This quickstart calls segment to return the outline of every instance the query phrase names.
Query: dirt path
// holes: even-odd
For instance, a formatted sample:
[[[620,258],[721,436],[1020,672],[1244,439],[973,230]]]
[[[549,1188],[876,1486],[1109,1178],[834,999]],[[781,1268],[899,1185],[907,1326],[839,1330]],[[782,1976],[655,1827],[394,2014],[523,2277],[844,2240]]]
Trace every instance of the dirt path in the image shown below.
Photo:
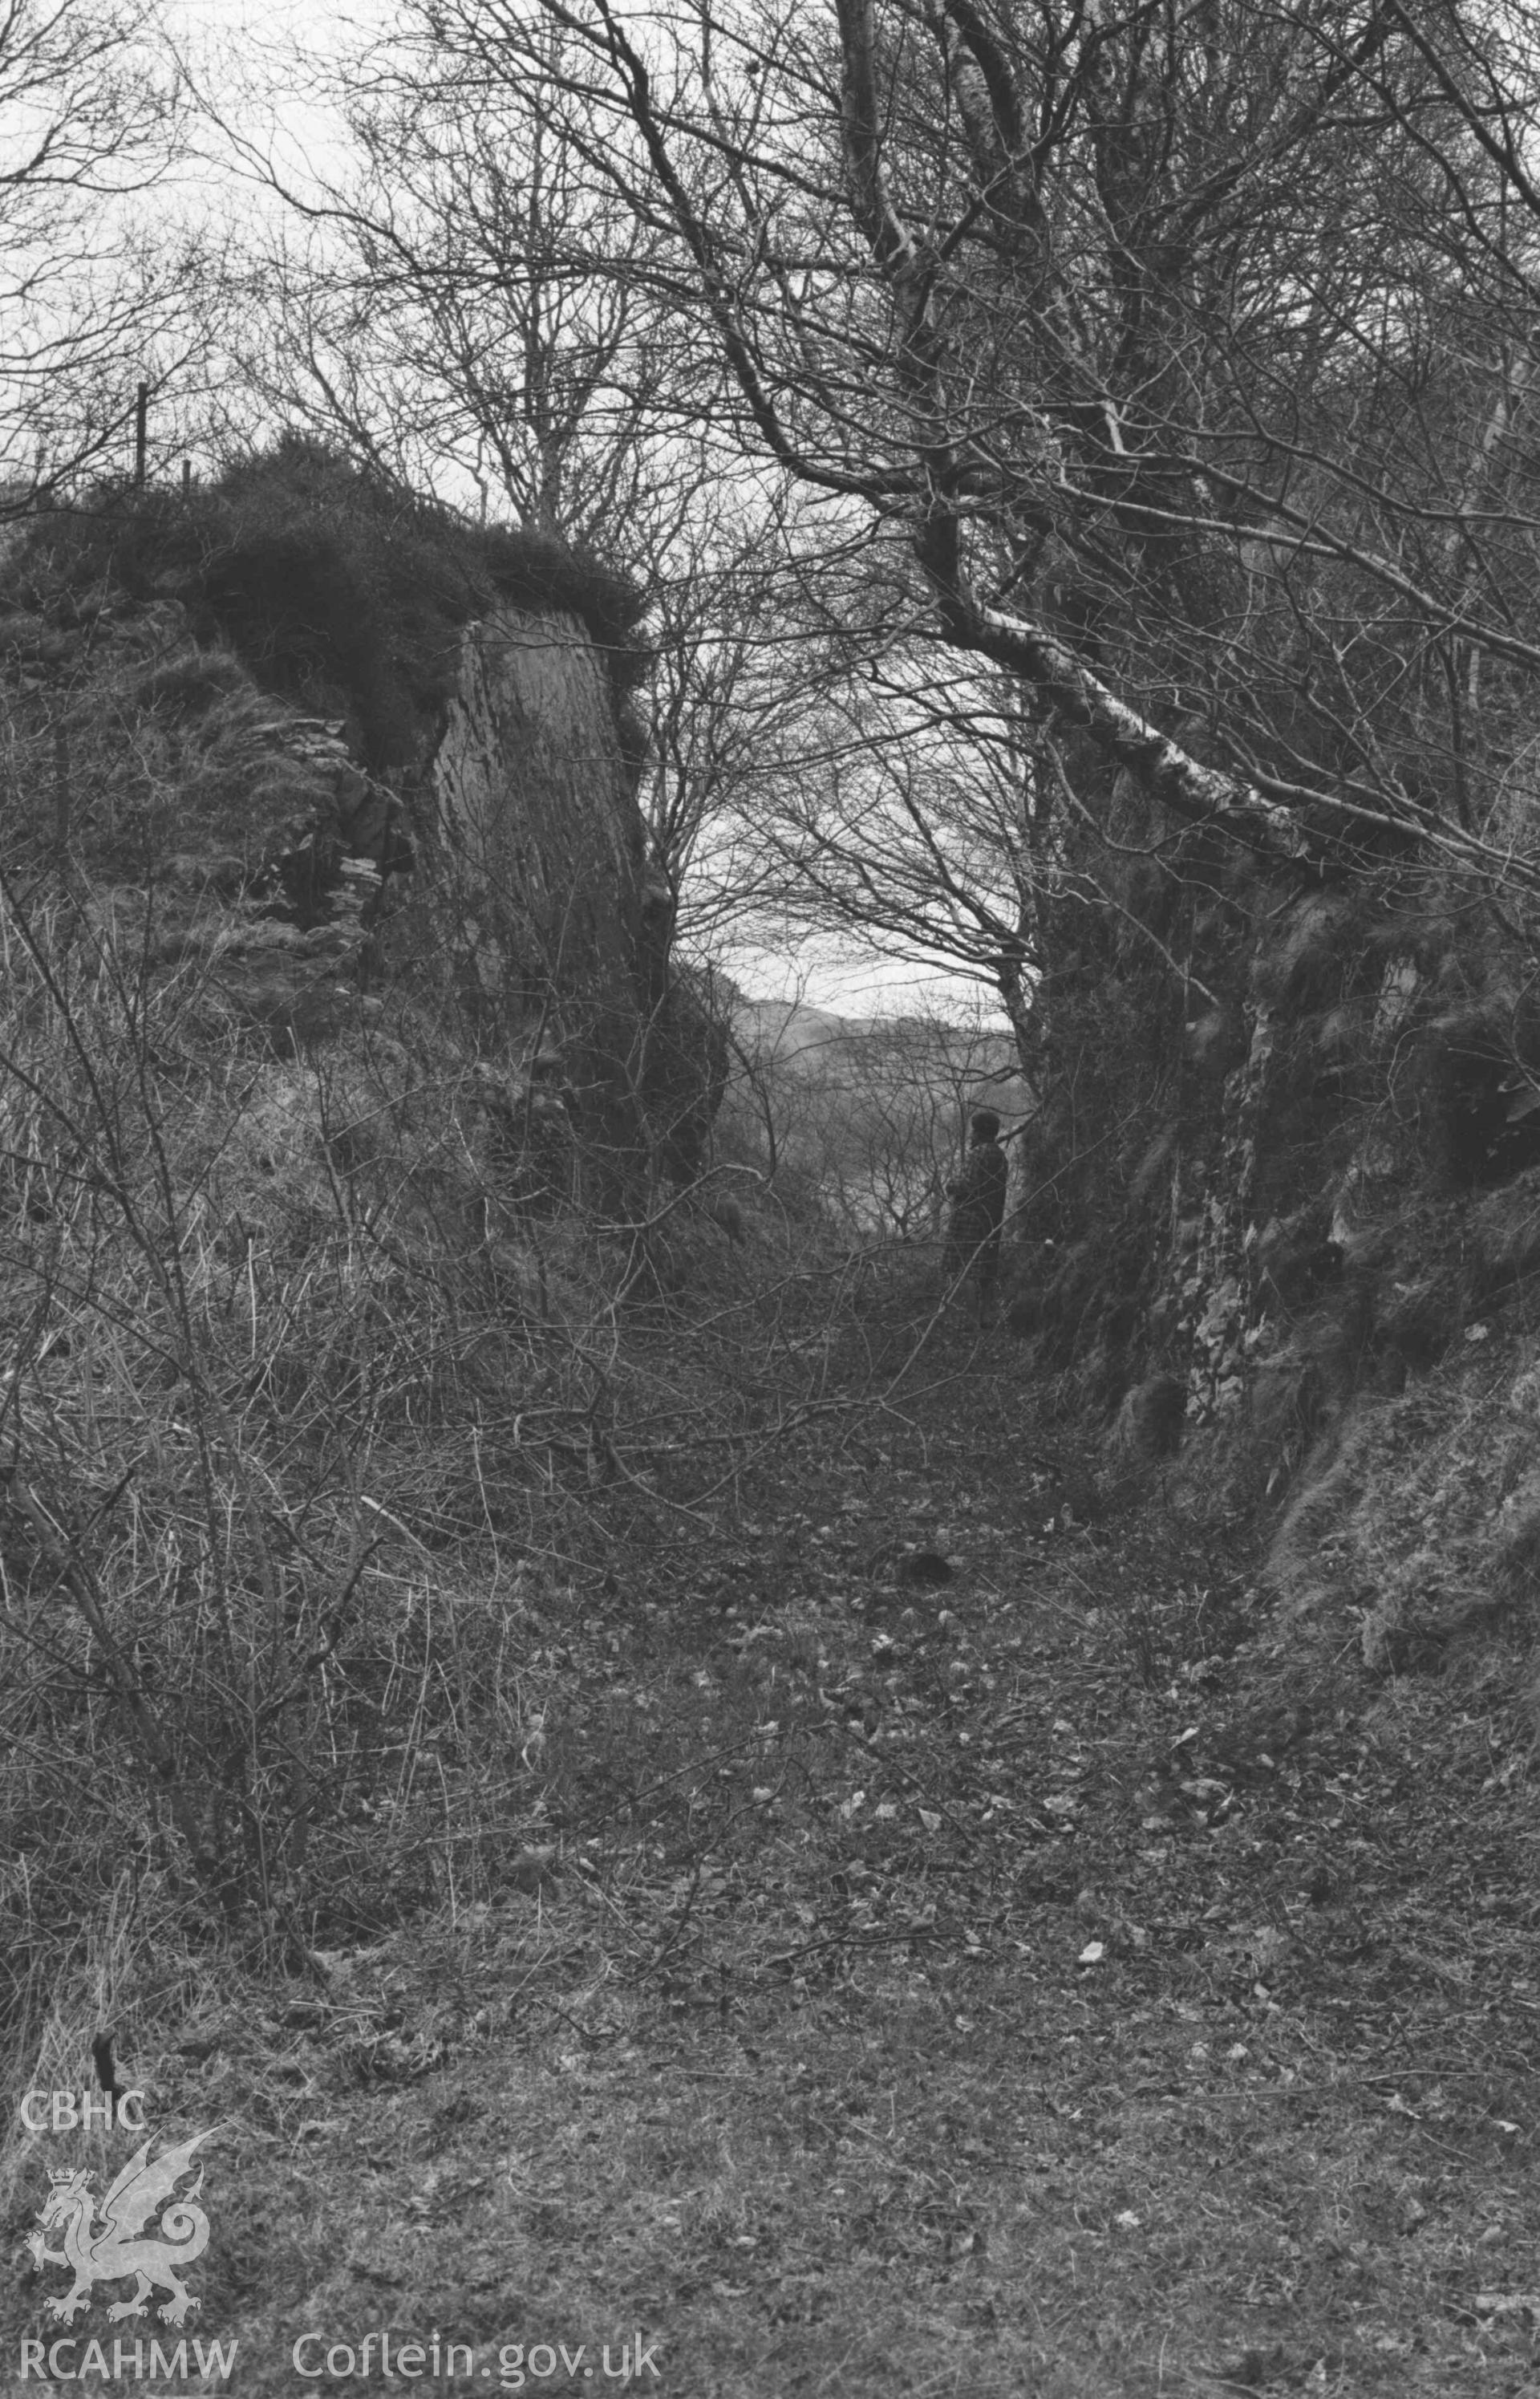
[[[183,2121],[229,2126],[207,2188],[216,2222],[195,2332],[239,2338],[236,2390],[356,2389],[415,2340],[425,2378],[549,2391],[622,2379],[682,2399],[816,2393],[1152,2394],[1254,2388],[1331,2393],[1540,2394],[1534,1846],[1523,1759],[1479,1698],[1425,1679],[1381,1682],[1276,1642],[1236,1558],[1180,1540],[1156,1514],[1085,1527],[1086,1479],[1050,1429],[1032,1426],[1015,1352],[1002,1342],[968,1376],[839,1447],[828,1433],[766,1461],[736,1512],[669,1545],[626,1579],[549,1573],[531,1604],[530,1704],[546,1720],[534,1760],[507,1760],[510,1792],[541,1779],[553,1870],[521,1850],[477,1899],[276,1992],[194,1994],[155,2081],[157,2106]],[[38,2330],[38,2284],[20,2275],[6,2341]]]

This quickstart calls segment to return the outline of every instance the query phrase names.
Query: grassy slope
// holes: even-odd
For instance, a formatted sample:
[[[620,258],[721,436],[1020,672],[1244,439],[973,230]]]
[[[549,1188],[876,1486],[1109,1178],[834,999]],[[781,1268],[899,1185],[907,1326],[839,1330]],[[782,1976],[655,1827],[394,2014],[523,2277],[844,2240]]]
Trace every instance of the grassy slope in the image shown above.
[[[643,2331],[670,2399],[808,2392],[1134,2394],[1241,2389],[1517,2396],[1540,2390],[1536,2267],[1533,1840],[1520,1728],[1473,1670],[1374,1681],[1324,1641],[1270,1628],[1236,1556],[1181,1538],[1157,1511],[1079,1529],[1073,1448],[1034,1409],[1006,1342],[972,1360],[952,1335],[940,1363],[966,1374],[903,1399],[843,1450],[828,1434],[766,1458],[710,1525],[674,1519],[607,1572],[552,1560],[524,1606],[525,1723],[545,1711],[545,1750],[504,1762],[523,1819],[536,1786],[561,1847],[557,1877],[514,1862],[494,1895],[265,1987],[126,1931],[98,1977],[127,2027],[126,2057],[166,2127],[225,2127],[205,2189],[214,2225],[196,2331],[241,2338],[238,2390],[359,2387],[295,2377],[289,2346],[307,2327],[355,2344],[369,2331],[477,2343],[478,2379],[505,2344],[594,2345]],[[60,2143],[8,2152],[5,2370],[61,2275],[34,2278],[20,2247]],[[946,1552],[958,1570],[943,1590],[895,1586],[893,1559],[910,1542]],[[66,2009],[51,2038],[61,2074],[78,2080],[89,2015]],[[560,2356],[525,2388],[572,2388]]]

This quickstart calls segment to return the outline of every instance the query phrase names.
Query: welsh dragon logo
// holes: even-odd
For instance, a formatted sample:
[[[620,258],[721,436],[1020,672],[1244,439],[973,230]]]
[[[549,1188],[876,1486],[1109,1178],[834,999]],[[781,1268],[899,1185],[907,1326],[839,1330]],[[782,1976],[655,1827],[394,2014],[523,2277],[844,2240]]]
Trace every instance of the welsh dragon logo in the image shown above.
[[[73,2168],[53,2171],[52,2188],[38,2217],[43,2230],[28,2236],[34,2265],[59,2264],[73,2270],[74,2284],[63,2297],[44,2299],[54,2319],[67,2323],[91,2306],[91,2285],[135,2276],[133,2296],[108,2308],[108,2321],[144,2316],[153,2289],[159,2288],[170,2295],[157,2311],[167,2324],[179,2327],[199,2304],[174,2270],[200,2257],[210,2239],[208,2216],[195,2202],[202,2188],[201,2162],[193,2189],[163,2209],[158,2229],[161,2237],[143,2238],[145,2227],[192,2167],[193,2153],[210,2135],[201,2134],[150,2161],[148,2138],[124,2167],[98,2203],[89,2188],[90,2172]],[[48,2249],[44,2235],[54,2225],[63,2225],[62,2249]],[[93,2231],[93,2216],[102,2219]]]

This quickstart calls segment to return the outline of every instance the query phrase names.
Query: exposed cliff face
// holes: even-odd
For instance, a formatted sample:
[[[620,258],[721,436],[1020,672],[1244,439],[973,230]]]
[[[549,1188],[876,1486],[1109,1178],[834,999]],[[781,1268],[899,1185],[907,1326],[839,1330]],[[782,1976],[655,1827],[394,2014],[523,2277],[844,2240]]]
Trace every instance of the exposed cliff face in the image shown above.
[[[459,671],[426,780],[425,806],[431,863],[427,890],[412,914],[441,923],[453,943],[463,989],[488,1030],[524,1053],[559,1051],[577,1107],[616,1163],[639,1145],[647,1007],[644,936],[645,841],[601,658],[582,624],[571,614],[504,607],[465,630]]]
[[[538,1180],[612,1207],[655,1171],[692,1172],[716,1088],[710,1029],[670,960],[671,904],[648,865],[636,790],[639,727],[627,697],[644,660],[632,635],[642,596],[608,571],[522,535],[469,527],[297,442],[183,506],[160,494],[82,522],[40,525],[18,562],[25,607],[0,621],[23,738],[34,741],[55,790],[38,816],[39,854],[70,868],[93,914],[157,969],[202,961],[209,1000],[285,1054],[312,1050],[360,1021],[413,1019],[500,1085],[505,1150],[526,1144],[535,1112],[567,1128],[569,1157]],[[71,801],[75,788],[92,792],[89,817]]]
[[[1198,1514],[1287,1505],[1271,1571],[1286,1599],[1366,1609],[1365,1657],[1390,1664],[1414,1634],[1430,1658],[1465,1623],[1483,1578],[1503,1593],[1533,1589],[1533,1411],[1512,1411],[1533,1364],[1540,1248],[1540,1023],[1533,996],[1540,928],[1521,855],[1505,888],[1430,855],[1346,850],[1293,877],[1132,813],[1117,826],[1123,850],[1084,860],[1081,887],[1047,912],[1055,964],[1042,997],[1047,1102],[1034,1133],[1034,1193],[1015,1322],[1075,1401],[1105,1410],[1114,1460],[1159,1467],[1165,1496]],[[1449,1555],[1434,1575],[1426,1543],[1391,1531],[1415,1490],[1419,1523],[1448,1525]]]
[[[465,630],[459,675],[430,769],[436,834],[464,914],[465,957],[479,988],[495,1007],[538,1008],[558,990],[569,1005],[610,1010],[632,989],[641,922],[643,866],[642,828],[619,747],[601,662],[586,631],[571,614],[507,608]]]

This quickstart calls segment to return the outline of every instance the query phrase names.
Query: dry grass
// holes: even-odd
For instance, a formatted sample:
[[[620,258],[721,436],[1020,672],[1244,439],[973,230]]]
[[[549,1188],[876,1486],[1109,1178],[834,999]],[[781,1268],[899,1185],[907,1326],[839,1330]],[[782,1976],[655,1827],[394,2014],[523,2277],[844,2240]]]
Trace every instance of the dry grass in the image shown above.
[[[615,1294],[638,1279],[634,1240],[602,1240],[576,1218],[532,1222],[507,1202],[480,1077],[426,1027],[419,1044],[361,1033],[315,1061],[277,1059],[210,1020],[205,968],[167,974],[64,899],[29,904],[12,890],[0,915],[1,1429],[6,1494],[0,1523],[0,1800],[8,1831],[0,2013],[25,2043],[50,1989],[126,1876],[277,1958],[401,1918],[444,1887],[423,1847],[439,1815],[506,1817],[481,1761],[521,1744],[525,1599],[550,1548],[596,1483],[653,1505],[654,1451],[686,1454],[708,1403],[713,1441],[731,1429],[733,1405],[619,1350]],[[732,1348],[758,1293],[729,1305],[706,1348]]]
[[[1522,1294],[1516,1308],[1477,1321],[1441,1371],[1392,1400],[1361,1403],[1290,1506],[1268,1557],[1268,1580],[1291,1613],[1325,1608],[1334,1623],[1357,1624],[1365,1660],[1371,1667],[1436,1672],[1449,1651],[1481,1647],[1495,1625],[1506,1623],[1526,1642],[1534,1627],[1533,1537],[1540,1443],[1535,1339]]]

